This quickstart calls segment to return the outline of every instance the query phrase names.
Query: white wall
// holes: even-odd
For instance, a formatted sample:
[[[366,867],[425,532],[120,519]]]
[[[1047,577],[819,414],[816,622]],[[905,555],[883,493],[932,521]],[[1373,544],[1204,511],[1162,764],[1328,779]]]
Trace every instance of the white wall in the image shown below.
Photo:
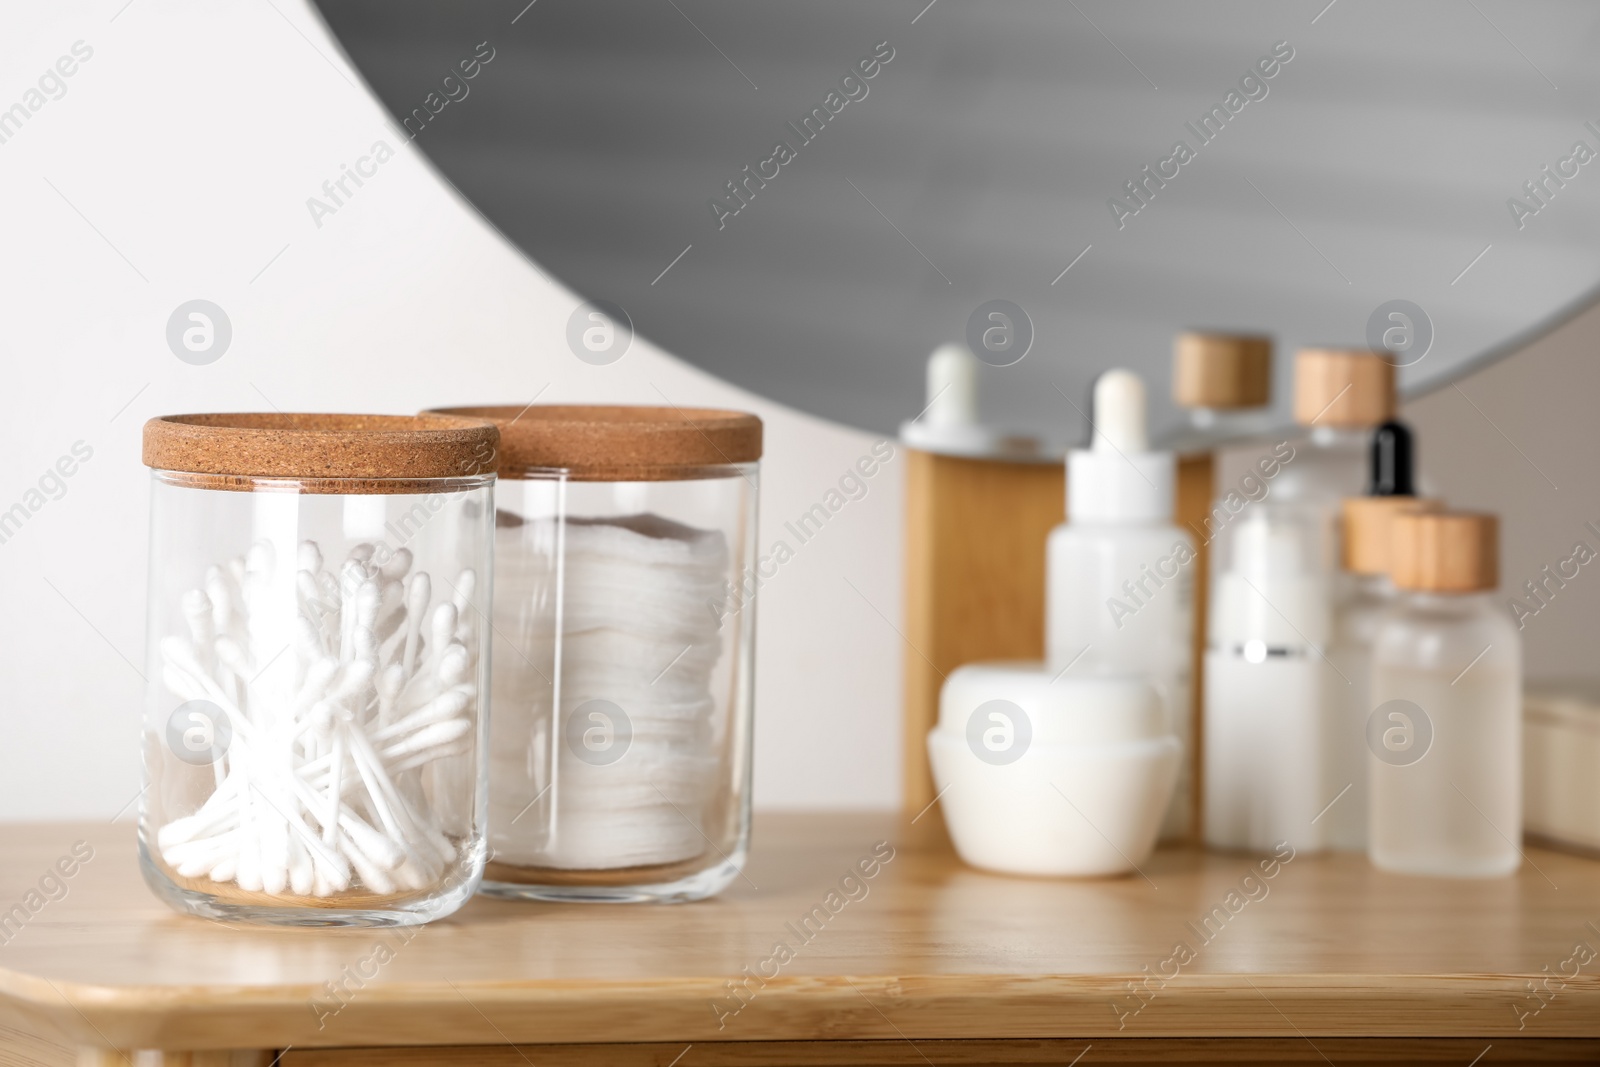
[[[0,148],[0,195],[8,210],[0,267],[0,346],[10,401],[0,425],[0,512],[18,502],[80,440],[94,453],[0,548],[0,737],[0,819],[113,816],[138,793],[148,475],[139,461],[140,425],[152,415],[199,410],[363,410],[404,413],[443,403],[600,401],[718,405],[755,410],[767,423],[762,515],[764,549],[869,449],[872,439],[731,389],[639,340],[617,364],[592,368],[570,354],[563,333],[578,298],[543,275],[439,181],[368,98],[312,14],[295,0],[237,4],[109,1],[90,5],[10,5],[0,18],[0,108],[8,107],[80,39],[94,54]],[[899,638],[876,610],[898,617],[900,490],[896,460],[763,588],[759,623],[756,800],[763,807],[890,807],[898,800]],[[194,297],[220,304],[234,328],[230,350],[213,365],[185,365],[166,347],[165,328],[173,309]],[[315,226],[305,201],[381,139],[398,152],[336,213]]]

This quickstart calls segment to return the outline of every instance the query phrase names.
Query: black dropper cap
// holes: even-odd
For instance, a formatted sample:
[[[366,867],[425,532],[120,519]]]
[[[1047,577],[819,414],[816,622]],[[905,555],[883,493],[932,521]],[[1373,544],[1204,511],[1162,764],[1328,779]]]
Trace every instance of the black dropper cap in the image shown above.
[[[1366,491],[1368,496],[1414,496],[1414,458],[1412,433],[1406,425],[1395,419],[1379,425],[1374,432],[1370,456],[1370,480]]]

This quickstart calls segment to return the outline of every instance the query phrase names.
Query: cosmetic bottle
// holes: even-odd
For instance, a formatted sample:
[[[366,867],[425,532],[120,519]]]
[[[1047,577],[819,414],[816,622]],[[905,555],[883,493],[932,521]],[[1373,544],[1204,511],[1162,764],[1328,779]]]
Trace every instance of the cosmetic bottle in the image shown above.
[[[1492,594],[1498,583],[1498,521],[1494,515],[1452,512],[1402,514],[1394,519],[1392,575],[1401,597],[1379,627],[1373,648],[1371,711],[1366,730],[1369,750],[1369,855],[1374,865],[1389,871],[1442,877],[1487,877],[1511,874],[1519,865],[1522,818],[1521,646],[1517,628]]]
[[[1266,336],[1189,331],[1175,337],[1173,355],[1173,402],[1188,413],[1188,422],[1166,436],[1161,447],[1175,452],[1177,467],[1175,521],[1197,534],[1194,574],[1211,574],[1210,543],[1217,530],[1244,501],[1236,492],[1217,497],[1217,446],[1228,440],[1263,435],[1271,426],[1272,341]],[[1191,735],[1198,735],[1203,712],[1204,662],[1210,606],[1210,582],[1195,583],[1192,614],[1192,656],[1197,660],[1191,684]],[[1194,745],[1187,754],[1190,803],[1196,814],[1199,810],[1200,756]],[[1263,470],[1278,471],[1278,459],[1266,459]],[[1191,820],[1191,836],[1198,838],[1202,829]]]
[[[1316,511],[1319,525],[1319,559],[1329,574],[1337,571],[1340,555],[1338,545],[1338,518],[1343,499],[1361,494],[1367,481],[1368,449],[1372,429],[1393,416],[1395,404],[1395,368],[1386,353],[1361,350],[1307,348],[1296,353],[1294,411],[1296,419],[1308,432],[1305,441],[1295,442],[1296,454],[1274,483],[1274,494],[1280,501],[1304,503]]]
[[[1168,728],[1166,710],[1150,682],[1134,677],[1059,676],[1038,661],[973,664],[952,671],[941,690],[939,722],[925,739],[945,820],[958,855],[972,866],[1007,873],[1042,876],[1104,876],[1136,872],[1152,850],[1178,774],[1179,744]]]
[[[1047,645],[1050,668],[1057,673],[1148,678],[1161,696],[1168,724],[1185,754],[1190,752],[1192,591],[1195,550],[1190,534],[1173,523],[1174,461],[1171,453],[1150,451],[1146,434],[1144,385],[1135,373],[1117,368],[1101,375],[1094,388],[1092,444],[1068,453],[1067,522],[1053,529],[1048,542]],[[1163,839],[1189,835],[1191,813],[1189,760],[1182,760],[1177,790],[1162,827]]]
[[[1366,720],[1373,707],[1370,697],[1370,671],[1373,643],[1379,624],[1398,596],[1389,574],[1394,516],[1408,512],[1438,510],[1439,503],[1415,497],[1412,436],[1405,424],[1390,420],[1375,430],[1370,451],[1371,472],[1366,496],[1346,498],[1342,511],[1342,565],[1345,576],[1345,594],[1336,607],[1330,650],[1330,731],[1324,742],[1327,779],[1340,796],[1324,817],[1329,848],[1362,850],[1366,849],[1367,806],[1367,773]]]
[[[1041,446],[1036,438],[983,424],[978,413],[978,375],[981,364],[963,344],[944,344],[931,353],[926,366],[926,406],[918,417],[900,424],[900,438],[908,447],[940,454],[978,458],[1006,457],[1025,458],[1038,455]]]
[[[1219,441],[1262,435],[1271,429],[1271,384],[1272,340],[1267,336],[1188,331],[1178,334],[1174,341],[1173,402],[1188,413],[1188,422],[1162,440],[1162,448],[1181,453],[1213,448]]]
[[[1325,644],[1331,622],[1326,579],[1317,561],[1318,539],[1316,514],[1300,505],[1264,500],[1252,504],[1219,533],[1213,548],[1216,565],[1204,673],[1204,837],[1207,844],[1222,848],[1269,850],[1285,840],[1299,851],[1319,849],[1324,843],[1318,816],[1331,798],[1322,774],[1322,745],[1326,716]]]

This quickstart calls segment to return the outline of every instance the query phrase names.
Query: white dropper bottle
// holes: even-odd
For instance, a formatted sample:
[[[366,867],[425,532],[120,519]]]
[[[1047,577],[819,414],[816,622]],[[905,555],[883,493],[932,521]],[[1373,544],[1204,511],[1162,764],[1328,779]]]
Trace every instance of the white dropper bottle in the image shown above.
[[[963,344],[943,344],[929,356],[926,367],[926,406],[918,418],[901,423],[900,440],[909,447],[926,452],[977,458],[1032,458],[1039,454],[1039,442],[1032,437],[1010,433],[980,421],[978,409],[978,376],[980,363]]]
[[[1192,565],[1197,555],[1189,533],[1172,523],[1175,473],[1172,453],[1150,451],[1146,429],[1146,401],[1143,381],[1131,371],[1116,368],[1101,375],[1094,386],[1091,447],[1069,452],[1067,473],[1068,521],[1052,530],[1048,545],[1047,648],[1052,671],[1147,678],[1161,694],[1170,726],[1183,748],[1177,789],[1163,826],[1163,840],[1190,834],[1191,782]]]

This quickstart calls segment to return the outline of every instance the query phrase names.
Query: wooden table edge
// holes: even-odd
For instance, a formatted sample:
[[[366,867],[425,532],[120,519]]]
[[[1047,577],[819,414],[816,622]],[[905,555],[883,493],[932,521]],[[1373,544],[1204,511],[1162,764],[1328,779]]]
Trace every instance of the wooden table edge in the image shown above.
[[[1142,976],[1068,975],[1029,978],[971,975],[798,977],[771,981],[738,1016],[718,1022],[711,1000],[726,999],[725,979],[680,979],[643,983],[490,982],[374,984],[324,1028],[318,1028],[313,987],[108,987],[28,978],[0,968],[0,1021],[68,1044],[119,1048],[364,1047],[828,1040],[960,1040],[980,1035],[990,1039],[1394,1037],[1600,1038],[1600,976],[1571,979],[1552,1009],[1522,1029],[1512,1008],[1536,974],[1393,975],[1381,984],[1361,975],[1203,975],[1172,983],[1122,1026],[1111,1002],[1135,1003],[1125,984]],[[652,1003],[650,1018],[641,1018],[637,1006],[646,994]]]

